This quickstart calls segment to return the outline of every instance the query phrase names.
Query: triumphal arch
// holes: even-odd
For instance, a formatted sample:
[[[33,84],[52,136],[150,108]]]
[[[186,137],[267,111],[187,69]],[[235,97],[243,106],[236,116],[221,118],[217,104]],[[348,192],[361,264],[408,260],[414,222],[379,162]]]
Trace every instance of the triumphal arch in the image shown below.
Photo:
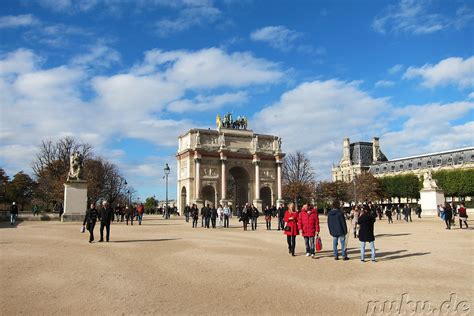
[[[281,138],[271,135],[257,134],[247,128],[247,121],[245,117],[234,120],[229,112],[222,118],[218,115],[216,119],[217,129],[192,129],[180,136],[177,156],[177,193],[178,205],[182,211],[186,204],[190,205],[195,202],[200,208],[205,204],[215,205],[228,203],[235,210],[237,206],[252,202],[261,211],[265,206],[282,203],[282,160],[285,154],[281,150]]]

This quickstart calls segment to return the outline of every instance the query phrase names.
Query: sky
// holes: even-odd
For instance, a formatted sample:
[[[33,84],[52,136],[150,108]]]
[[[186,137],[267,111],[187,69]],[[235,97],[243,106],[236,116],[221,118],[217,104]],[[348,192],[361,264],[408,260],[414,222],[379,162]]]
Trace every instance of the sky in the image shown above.
[[[142,200],[153,195],[164,200],[165,188],[162,171],[166,163],[170,165],[169,198],[176,197],[176,153],[178,136],[193,128],[215,128],[216,114],[247,115],[253,132],[281,136],[283,152],[302,151],[311,160],[318,180],[330,180],[332,166],[341,160],[343,138],[349,137],[352,141],[370,141],[375,136],[380,137],[381,149],[389,159],[470,146],[474,146],[474,3],[466,0],[336,1],[168,0],[2,0],[0,5],[0,166],[11,176],[21,170],[32,175],[31,164],[42,140],[71,136],[94,147],[94,153],[115,163]]]

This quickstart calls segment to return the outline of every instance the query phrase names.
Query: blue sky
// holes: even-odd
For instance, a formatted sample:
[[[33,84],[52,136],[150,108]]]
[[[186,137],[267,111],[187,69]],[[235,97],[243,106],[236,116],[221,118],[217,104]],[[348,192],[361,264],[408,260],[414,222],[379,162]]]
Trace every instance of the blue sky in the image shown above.
[[[170,181],[170,197],[175,197],[175,155],[178,135],[193,127],[214,128],[216,114],[231,111],[236,115],[247,115],[254,132],[275,134],[282,137],[284,152],[304,151],[312,161],[318,179],[330,179],[330,167],[341,159],[343,137],[350,137],[352,141],[370,141],[374,135],[380,137],[382,149],[389,159],[474,145],[474,7],[471,1],[328,1],[176,0],[57,0],[19,1],[5,0],[0,5],[0,164],[10,176],[21,170],[31,173],[31,162],[42,140],[71,135],[94,146],[96,153],[116,163],[143,200],[146,196],[164,197],[163,166],[168,162],[172,170]]]

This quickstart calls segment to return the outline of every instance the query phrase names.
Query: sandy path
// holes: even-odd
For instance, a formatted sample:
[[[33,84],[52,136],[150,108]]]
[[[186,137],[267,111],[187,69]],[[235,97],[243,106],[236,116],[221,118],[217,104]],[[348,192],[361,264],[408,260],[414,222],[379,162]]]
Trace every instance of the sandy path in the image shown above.
[[[79,223],[41,222],[23,222],[13,229],[6,223],[0,223],[0,308],[2,315],[23,314],[63,315],[76,314],[331,314],[365,314],[368,300],[400,300],[402,293],[408,293],[410,299],[428,301],[437,306],[450,298],[450,293],[456,293],[459,301],[466,300],[474,310],[473,230],[444,230],[442,221],[433,218],[415,219],[413,223],[397,222],[391,226],[384,221],[376,223],[378,263],[359,261],[359,243],[351,237],[349,243],[350,261],[334,261],[330,250],[331,246],[325,217],[321,215],[324,250],[314,259],[305,257],[302,236],[297,239],[297,257],[288,256],[284,234],[277,231],[266,231],[264,221],[260,222],[257,231],[242,231],[237,220],[233,220],[229,229],[194,229],[180,217],[166,221],[160,217],[148,216],[142,226],[112,223],[110,243],[87,243],[88,234],[79,234]],[[96,226],[96,240],[100,232]]]

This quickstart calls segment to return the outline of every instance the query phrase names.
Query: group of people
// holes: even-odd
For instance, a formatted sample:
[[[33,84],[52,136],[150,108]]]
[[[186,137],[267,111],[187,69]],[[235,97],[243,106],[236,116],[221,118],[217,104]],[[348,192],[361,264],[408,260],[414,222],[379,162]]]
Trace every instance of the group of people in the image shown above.
[[[459,208],[456,208],[455,204],[451,205],[446,202],[445,205],[441,204],[437,206],[438,215],[445,223],[446,229],[450,230],[451,226],[455,226],[455,217],[458,216],[459,218],[459,224],[461,230],[464,222],[466,230],[468,227],[467,221],[468,215],[464,203],[461,203]]]
[[[222,206],[220,203],[217,208],[212,207],[208,204],[202,207],[200,212],[196,204],[191,205],[193,206],[186,205],[184,212],[186,223],[192,218],[192,227],[197,229],[198,225],[199,216],[201,216],[201,227],[210,228],[216,228],[217,226],[227,228],[229,227],[229,221],[232,216],[232,209],[227,205]]]
[[[283,219],[286,224],[284,228],[284,233],[287,237],[288,250],[291,255],[295,257],[296,237],[300,231],[304,238],[306,249],[306,256],[315,257],[315,241],[320,242],[319,235],[320,229],[318,212],[309,204],[305,204],[299,212],[295,208],[294,204],[290,203],[286,211]],[[343,211],[340,208],[339,202],[335,201],[327,215],[327,220],[329,232],[333,239],[333,254],[335,260],[339,260],[339,255],[338,244],[340,244],[342,260],[349,260],[346,247],[347,245],[346,236],[348,232],[346,221]],[[371,259],[374,263],[376,260],[374,229],[375,217],[368,205],[363,205],[361,211],[358,215],[357,222],[359,226],[360,256],[362,262],[365,262],[365,246],[368,241],[371,249]]]
[[[106,242],[109,242],[110,236],[110,226],[114,219],[117,223],[125,221],[127,226],[129,222],[132,226],[135,218],[140,226],[143,220],[144,206],[141,202],[134,207],[125,206],[125,208],[118,203],[113,209],[107,201],[103,201],[100,209],[97,209],[95,203],[91,203],[89,208],[87,209],[83,224],[83,231],[89,231],[89,244],[94,240],[94,228],[98,219],[100,222],[100,238],[99,242],[104,242],[104,228],[106,231]]]

